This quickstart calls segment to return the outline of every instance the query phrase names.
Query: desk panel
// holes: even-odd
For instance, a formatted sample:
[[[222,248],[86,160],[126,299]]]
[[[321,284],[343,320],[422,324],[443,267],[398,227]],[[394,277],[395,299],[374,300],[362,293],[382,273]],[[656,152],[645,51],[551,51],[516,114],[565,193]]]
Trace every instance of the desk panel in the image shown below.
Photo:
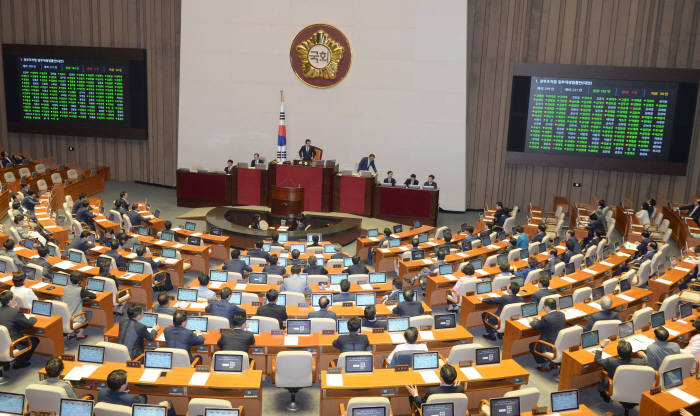
[[[177,194],[178,206],[197,207],[203,206],[230,205],[234,203],[231,191],[231,183],[234,179],[231,175],[227,175],[223,173],[193,172],[183,169],[177,170]]]
[[[343,176],[334,176],[334,188],[333,211],[368,216],[372,216],[372,207],[374,192],[375,179],[373,177]]]
[[[374,217],[409,225],[412,225],[414,220],[419,220],[424,224],[435,226],[438,212],[439,189],[434,191],[417,189],[411,189],[400,187],[393,187],[375,186],[373,214]]]

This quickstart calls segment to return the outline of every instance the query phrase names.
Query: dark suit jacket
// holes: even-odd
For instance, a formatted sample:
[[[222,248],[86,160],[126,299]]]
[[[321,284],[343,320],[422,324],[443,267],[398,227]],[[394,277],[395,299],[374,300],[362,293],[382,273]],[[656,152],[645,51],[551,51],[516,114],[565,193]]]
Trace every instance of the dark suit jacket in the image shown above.
[[[396,179],[394,178],[388,178],[388,177],[383,180],[383,183],[389,183],[393,186],[397,185],[396,184]]]
[[[116,263],[117,267],[127,267],[127,263],[125,258],[116,250],[111,249],[104,253],[106,254],[104,255],[114,258]]]
[[[172,326],[165,328],[164,333],[167,348],[180,348],[186,350],[190,357],[190,361],[192,361],[192,355],[190,349],[193,346],[204,344],[204,337],[200,335],[199,336],[195,335],[193,331],[181,326],[176,327]]]
[[[172,316],[177,310],[177,308],[168,306],[162,306],[158,304],[157,304],[153,306],[153,312],[156,313]]]
[[[399,302],[397,306],[393,309],[393,313],[399,315],[403,317],[410,317],[422,315],[424,314],[424,310],[421,302],[413,301],[408,301],[406,302]]]
[[[362,319],[362,327],[365,328],[381,328],[386,329],[387,327],[387,321],[385,320],[379,320],[375,319],[374,321],[369,321],[365,319]]]
[[[419,185],[419,181],[417,179],[415,180],[411,180],[409,177],[404,183],[405,186],[415,185]]]
[[[540,339],[547,342],[554,344],[554,343],[559,332],[566,327],[566,319],[564,313],[560,311],[553,311],[543,316],[541,319],[532,322],[531,326],[533,329],[541,331]]]
[[[255,167],[257,165],[264,165],[264,161],[260,159],[257,160],[257,162],[255,159],[251,160],[250,165],[251,167]]]
[[[259,307],[256,312],[256,315],[269,317],[277,319],[279,323],[279,327],[283,328],[284,323],[287,319],[286,307],[280,305],[268,303]]]
[[[97,402],[102,402],[131,407],[134,404],[145,404],[144,396],[141,395],[131,394],[121,391],[113,391],[108,388],[102,388],[98,393]]]
[[[367,267],[362,263],[357,263],[359,264],[354,264],[350,266],[343,270],[343,273],[354,274],[367,274],[369,271]]]
[[[546,265],[543,269],[545,271],[549,271],[552,275],[554,272],[554,267],[563,260],[558,257],[554,257],[548,261]]]
[[[371,168],[373,169],[376,174],[377,170],[377,169],[375,165],[374,160],[370,161],[368,156],[364,157],[363,157],[359,163],[358,167],[358,171],[367,171]]]
[[[243,260],[237,259],[230,259],[225,262],[223,266],[223,270],[243,274],[243,271],[251,272],[252,270]]]
[[[689,216],[697,223],[699,222],[700,218],[700,206],[697,204],[693,205],[689,205],[681,206],[678,208],[681,210],[686,210],[688,211],[687,216]]]
[[[573,251],[568,250],[563,254],[562,259],[562,261],[566,264],[568,264],[572,256],[573,257],[576,253]]]
[[[328,274],[328,272],[324,267],[319,265],[315,265],[311,266],[312,265],[307,265],[303,270],[304,273],[313,274],[324,275]]]
[[[83,222],[87,224],[91,224],[93,222],[93,218],[97,215],[89,211],[89,208],[85,207],[81,207],[75,214],[76,218],[79,222]]]
[[[532,296],[530,302],[532,303],[539,304],[540,300],[544,297],[550,295],[556,294],[557,292],[556,290],[549,288],[539,288]]]
[[[621,320],[621,319],[618,313],[612,310],[608,311],[602,310],[592,315],[588,319],[588,323],[585,328],[585,331],[590,331],[596,321],[613,320]]]
[[[22,330],[33,328],[33,327],[37,320],[37,317],[26,318],[24,314],[19,309],[11,307],[9,306],[0,306],[0,325],[5,326],[7,329],[12,340],[15,340],[23,336]]]
[[[71,242],[66,248],[64,254],[67,255],[69,249],[75,249],[80,250],[84,252],[93,247],[94,247],[94,245],[88,241],[87,242],[78,236],[74,238]]]
[[[270,257],[269,253],[268,253],[261,249],[255,249],[247,251],[249,252],[246,253],[251,257],[263,258],[267,261],[269,261]]]
[[[144,221],[144,219],[140,214],[138,211],[132,210],[127,212],[127,215],[130,221],[132,226],[140,226],[142,221]]]
[[[431,183],[427,181],[425,182],[424,182],[423,186],[431,186],[435,187],[436,190],[438,186],[437,182],[433,182]]]
[[[340,335],[333,341],[333,346],[338,349],[342,352],[361,351],[365,351],[369,350],[370,346],[368,336],[364,334],[352,333]]]
[[[128,348],[131,359],[133,359],[144,353],[143,344],[144,340],[153,341],[157,335],[157,331],[149,330],[146,326],[135,320],[130,319],[120,324],[117,343],[124,345]]]
[[[533,236],[532,242],[536,242],[540,243],[546,235],[546,232],[538,232],[534,238]]]
[[[310,145],[308,152],[305,145],[300,147],[300,149],[298,153],[300,158],[305,161],[312,161],[316,155],[316,151],[314,146]]]
[[[637,248],[638,255],[642,256],[646,254],[648,250],[648,245],[651,241],[651,239],[649,238],[644,238],[639,244]]]
[[[602,350],[598,349],[595,354],[594,358],[596,363],[605,369],[611,379],[613,378],[616,370],[620,365],[646,365],[646,360],[644,359],[633,358],[628,360],[621,358],[617,356],[602,359]]]
[[[574,244],[574,251],[573,249],[574,254],[578,254],[581,253],[581,245],[577,238],[573,237],[572,237],[567,240],[571,240]]]
[[[499,317],[505,305],[512,303],[523,302],[522,298],[520,296],[507,294],[501,297],[486,298],[481,301],[488,304],[496,304],[498,305],[497,309],[495,313]]]
[[[224,169],[225,174],[232,174],[234,167],[235,166],[228,167],[230,166],[226,166]]]
[[[34,212],[34,206],[40,203],[39,199],[36,198],[31,196],[25,196],[22,201],[21,206],[24,207],[27,211]]]
[[[336,313],[327,309],[320,309],[317,311],[313,311],[308,314],[309,319],[310,318],[328,318],[337,319]]]
[[[268,265],[264,266],[263,271],[269,274],[274,274],[282,276],[284,276],[286,272],[286,268],[276,264],[274,265]]]
[[[414,396],[413,399],[414,403],[419,407],[428,400],[429,396],[433,394],[441,394],[460,393],[464,393],[464,389],[461,385],[445,386],[441,385],[439,386],[435,386],[429,387],[425,394],[421,397],[422,396]]]
[[[228,300],[218,300],[213,302],[209,302],[205,309],[206,312],[212,315],[217,316],[223,317],[229,320],[229,323],[232,324],[232,319],[234,315],[238,312],[246,312],[234,304],[229,303]]]
[[[248,352],[250,346],[254,345],[255,342],[254,333],[240,329],[234,329],[230,331],[222,331],[221,336],[217,344],[221,350],[230,351],[237,351]]]

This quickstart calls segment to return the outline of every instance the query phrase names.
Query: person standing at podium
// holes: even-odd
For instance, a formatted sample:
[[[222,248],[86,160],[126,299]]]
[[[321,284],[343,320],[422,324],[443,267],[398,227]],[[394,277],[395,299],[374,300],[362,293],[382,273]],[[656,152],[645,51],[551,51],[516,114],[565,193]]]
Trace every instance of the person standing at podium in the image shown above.
[[[232,174],[233,172],[233,160],[229,159],[227,162],[227,166],[224,169],[225,174]]]
[[[264,161],[260,159],[260,157],[259,153],[254,153],[253,158],[253,159],[250,163],[250,167],[254,167],[253,168],[259,165],[263,165],[264,163]]]
[[[301,147],[298,153],[300,158],[304,161],[310,162],[314,159],[316,155],[316,151],[314,147],[311,145],[311,140],[306,138],[305,145]]]
[[[363,171],[368,171],[372,168],[376,176],[377,172],[377,169],[374,162],[375,158],[375,154],[371,154],[367,157],[363,157],[359,163],[358,168],[358,172]]]

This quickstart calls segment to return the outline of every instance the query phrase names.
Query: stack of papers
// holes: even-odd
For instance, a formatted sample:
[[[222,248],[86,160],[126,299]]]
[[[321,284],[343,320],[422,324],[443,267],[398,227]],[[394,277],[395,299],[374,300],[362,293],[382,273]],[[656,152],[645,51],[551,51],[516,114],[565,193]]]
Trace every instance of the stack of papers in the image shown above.
[[[429,259],[422,259],[423,263],[427,265],[429,265],[433,263],[433,261]]]
[[[626,339],[631,345],[634,353],[641,350],[646,350],[649,345],[654,342],[654,341],[644,335],[638,334],[633,336]]]
[[[202,233],[200,232],[194,232],[196,233],[192,233],[191,236],[193,236],[197,237],[202,236]]]
[[[373,288],[371,284],[360,284],[360,287],[364,290],[372,290]]]
[[[167,264],[172,265],[176,264],[178,261],[178,259],[166,258],[161,260]]]
[[[468,256],[467,254],[462,252],[458,252],[457,254],[456,252],[456,255],[462,258],[467,258]]]
[[[482,269],[479,269],[474,272],[477,274],[483,276],[488,275],[488,272],[487,272]]]
[[[462,367],[461,370],[467,379],[471,380],[480,379],[484,377],[478,372],[478,371],[475,367]]]
[[[430,340],[435,340],[434,335],[432,331],[419,331],[419,335],[422,341]]]
[[[627,257],[631,257],[631,255],[627,253],[623,252],[618,252],[615,254],[620,256]]]
[[[375,242],[379,241],[380,240],[376,237],[368,237],[369,240]]]
[[[0,278],[0,282],[5,283],[12,281],[13,276],[11,275],[10,275]]]
[[[298,335],[286,335],[284,338],[284,345],[287,346],[297,346],[299,343]]]
[[[389,333],[392,343],[397,344],[401,344],[405,342],[405,340],[403,334],[404,333],[395,333],[391,332],[393,333]]]
[[[434,247],[438,245],[437,243],[428,241],[429,242],[424,243],[427,245],[431,247]]]
[[[563,280],[564,280],[570,283],[575,283],[576,281],[576,280],[572,278],[567,276],[563,276],[562,279]]]
[[[445,278],[451,281],[455,281],[459,279],[458,278],[451,274],[446,274],[448,275],[444,275]]]
[[[84,364],[86,365],[77,366],[70,370],[69,373],[64,376],[64,380],[72,381],[76,381],[83,378],[87,378],[100,366],[98,365]]]
[[[31,289],[40,289],[46,286],[48,286],[48,283],[43,282],[39,282],[31,286]]]
[[[164,332],[162,333],[157,337],[156,338],[155,340],[159,342],[165,342],[165,339]]]
[[[72,268],[76,266],[76,264],[70,261],[66,260],[60,262],[55,264],[54,267],[61,268],[59,269],[67,270]]]
[[[584,272],[595,275],[596,273],[597,275],[597,272],[589,268],[585,268],[587,269],[583,269]]]
[[[194,302],[190,304],[190,307],[195,309],[199,308],[203,309],[207,307],[208,303],[209,302],[203,301],[205,302]]]
[[[138,380],[141,382],[155,382],[158,378],[162,370],[158,369],[145,369],[140,379]]]
[[[175,309],[176,308],[178,308],[185,309],[189,307],[190,303],[185,301],[179,301],[174,304]]]
[[[343,374],[330,374],[326,373],[326,385],[329,387],[342,387],[343,385]]]
[[[137,254],[135,253],[130,253],[123,255],[123,257],[129,259],[133,259],[137,257]]]
[[[671,285],[672,283],[673,282],[664,279],[658,278],[654,281],[668,285]]]
[[[496,293],[486,293],[487,297],[492,298],[496,298],[502,296]]]
[[[340,292],[340,285],[329,285],[328,288],[329,291],[336,292]]]
[[[496,245],[492,244],[491,244],[487,246],[487,248],[492,249],[499,249],[500,247]]]
[[[164,240],[157,240],[153,242],[153,244],[158,245],[164,244],[167,242]]]
[[[684,401],[689,404],[691,404],[695,403],[700,400],[696,397],[684,391],[679,388],[675,388],[670,390],[669,389],[668,393]]]
[[[624,294],[617,294],[616,296],[621,299],[626,300],[624,301],[630,302],[635,300],[634,298]]]
[[[676,266],[672,268],[675,270],[677,270],[682,271],[687,273],[691,271],[690,269],[681,267],[680,266]]]
[[[434,370],[423,370],[419,372],[424,381],[429,384],[437,384],[441,383],[439,378]]]
[[[604,261],[599,262],[603,265],[610,267],[614,267],[614,264]]]
[[[201,386],[205,385],[209,377],[210,373],[208,372],[195,372],[192,376],[188,384],[191,385],[197,386]]]
[[[624,244],[624,247],[630,250],[636,250],[637,248],[637,244],[632,243],[628,241],[627,240]]]
[[[210,289],[219,289],[223,283],[224,282],[211,282],[209,286]]]
[[[96,245],[96,246],[92,248],[92,250],[99,251],[100,251],[105,248],[104,246],[100,245]]]
[[[78,271],[82,272],[86,272],[92,269],[93,267],[94,266],[86,265],[88,266],[84,266],[78,269]]]
[[[603,310],[598,302],[591,302],[587,304],[596,309],[601,310]]]
[[[665,327],[668,332],[670,336],[674,337],[680,334],[680,332],[674,330],[667,327]]]
[[[100,223],[108,221],[108,219],[106,218],[99,218],[101,219],[96,219],[95,221]]]
[[[530,324],[529,318],[521,318],[516,321],[523,325],[527,327],[528,327],[532,326]]]
[[[242,291],[246,290],[247,284],[243,283],[237,283],[234,289],[238,291]]]
[[[185,244],[179,243],[176,244],[172,246],[177,249],[181,248],[185,246]]]
[[[587,315],[586,314],[586,313],[582,311],[575,308],[570,308],[563,311],[567,320],[572,319]]]

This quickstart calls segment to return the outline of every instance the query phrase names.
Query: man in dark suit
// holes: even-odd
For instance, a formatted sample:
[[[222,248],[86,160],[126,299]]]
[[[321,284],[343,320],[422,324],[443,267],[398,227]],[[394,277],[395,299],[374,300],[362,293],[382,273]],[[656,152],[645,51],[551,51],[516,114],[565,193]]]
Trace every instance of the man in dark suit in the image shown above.
[[[0,293],[0,326],[6,327],[9,333],[11,340],[14,341],[25,335],[21,331],[33,328],[37,321],[36,317],[27,318],[19,309],[13,293],[9,289]],[[17,357],[13,365],[14,369],[24,368],[30,365],[30,360],[39,343],[39,338],[33,336],[29,338],[31,343],[30,351]],[[22,341],[15,345],[15,349],[23,349],[27,347],[27,341]]]
[[[256,315],[270,317],[277,319],[279,323],[279,327],[283,329],[284,322],[288,319],[285,306],[277,305],[276,303],[279,293],[276,289],[271,289],[266,292],[266,296],[268,303],[264,305],[259,306],[256,312]]]
[[[354,274],[365,274],[369,273],[369,269],[365,265],[360,262],[360,256],[355,254],[352,258],[352,265],[343,270],[343,273],[347,273],[351,275]]]
[[[555,248],[551,248],[549,252],[548,260],[547,263],[543,269],[543,270],[548,272],[551,274],[549,275],[554,275],[554,270],[556,265],[562,261],[557,255],[557,251]]]
[[[132,204],[130,212],[127,212],[127,216],[129,219],[131,223],[132,227],[136,227],[140,226],[144,219],[141,215],[138,210],[138,206],[136,204]]]
[[[7,153],[3,151],[4,152],[0,152],[0,163],[2,163],[2,167],[5,168],[9,167],[13,165],[13,161],[12,160]]]
[[[430,174],[426,182],[424,182],[423,186],[431,186],[437,189],[438,187],[437,183],[434,181],[435,177],[434,175]]]
[[[498,305],[494,315],[500,316],[501,313],[505,305],[518,302],[523,302],[522,298],[518,294],[521,286],[516,282],[511,282],[509,286],[507,294],[503,296],[490,298],[485,298],[482,302],[489,304],[494,304]],[[482,322],[484,322],[484,328],[487,333],[483,336],[490,340],[496,340],[496,331],[490,326],[486,324],[487,318],[491,324],[496,325],[497,321],[492,317],[484,312],[482,315]]]
[[[393,171],[389,171],[387,172],[387,176],[388,177],[384,178],[383,183],[387,184],[391,184],[391,186],[395,186],[396,184],[396,180],[397,179],[393,178]]]
[[[118,268],[123,268],[127,267],[127,263],[126,259],[122,256],[118,250],[120,245],[118,240],[112,239],[110,242],[110,249],[104,255],[111,257],[114,259]]]
[[[246,319],[246,315],[245,311],[241,310],[232,317],[232,330],[225,330],[221,331],[221,335],[217,344],[221,350],[228,351],[238,351],[247,352],[251,346],[255,344],[255,338],[253,333],[245,330],[247,326]]]
[[[540,340],[554,345],[558,334],[562,329],[566,328],[566,319],[564,313],[557,310],[556,299],[549,298],[544,301],[544,307],[545,315],[540,319],[534,318],[531,322],[531,329],[540,330]],[[545,371],[552,368],[542,365],[548,361],[545,358],[535,353],[535,342],[529,344],[530,351],[536,362],[540,365],[536,368],[540,371]],[[550,351],[548,347],[540,345],[537,350],[541,352]]]
[[[255,244],[255,249],[253,250],[249,250],[247,254],[251,257],[262,258],[269,262],[270,258],[270,254],[263,250],[263,242],[258,240]]]
[[[361,322],[359,318],[354,317],[347,321],[348,333],[340,335],[333,341],[333,346],[342,352],[363,351],[370,351],[370,344],[367,335],[360,333],[361,329]]]
[[[393,309],[392,313],[403,317],[412,317],[422,315],[424,314],[424,309],[421,302],[414,300],[415,294],[413,289],[408,288],[403,291],[404,300],[403,302],[399,302],[397,306]]]
[[[415,174],[411,174],[409,178],[404,182],[404,184],[406,187],[414,185],[419,185],[419,182]]]
[[[622,321],[618,313],[613,310],[612,307],[613,303],[612,298],[608,295],[604,295],[600,300],[601,311],[596,313],[592,315],[588,318],[588,322],[585,328],[585,331],[590,331],[595,323],[595,322],[599,321],[610,320],[618,320]]]
[[[611,379],[613,379],[617,368],[622,365],[646,365],[646,359],[640,359],[632,358],[633,350],[631,344],[625,340],[620,340],[617,345],[617,351],[618,355],[603,359],[602,356],[603,348],[607,346],[611,341],[606,338],[601,343],[595,353],[594,360],[599,365],[606,371]],[[606,392],[608,390],[609,384],[606,378],[599,384],[598,389],[601,396],[606,403],[610,401],[610,398]]]
[[[35,257],[29,260],[29,264],[33,264],[43,267],[43,277],[49,279],[52,274],[52,265],[46,260],[46,256],[50,253],[48,247],[44,246],[37,247],[37,253],[38,257]]]
[[[264,266],[263,272],[270,274],[276,274],[274,275],[284,276],[286,273],[286,268],[277,264],[278,262],[278,256],[275,254],[271,254],[269,261],[269,265]]]
[[[97,215],[91,212],[88,200],[78,203],[79,207],[75,215],[76,220],[89,226],[94,230],[95,226],[94,219]]]
[[[382,300],[383,303],[390,302],[398,302],[401,294],[403,290],[403,279],[396,277],[392,281],[392,289],[389,294],[385,295]]]
[[[126,209],[128,209],[129,205],[128,197],[128,193],[125,191],[121,191],[120,193],[120,197],[121,205]]]
[[[644,256],[647,252],[649,243],[652,241],[650,237],[650,232],[646,230],[644,230],[641,234],[643,238],[643,240],[639,243],[637,247],[637,251],[636,255],[639,256]]]
[[[339,293],[333,294],[334,303],[337,303],[349,301],[355,301],[355,297],[354,294],[350,294],[349,291],[351,287],[351,284],[348,279],[343,279],[339,284],[341,292]]]
[[[530,302],[534,303],[539,305],[540,300],[544,297],[550,295],[556,294],[557,292],[556,290],[549,288],[550,280],[549,278],[543,278],[538,279],[538,289],[532,296]]]
[[[534,242],[541,243],[546,236],[546,225],[544,224],[539,224],[538,227],[538,233],[533,237],[532,242]]]
[[[687,210],[688,212],[685,216],[692,218],[692,219],[696,224],[700,224],[700,198],[695,200],[695,205],[691,205],[679,206],[678,209],[681,210]]]
[[[605,235],[605,231],[599,229],[595,231],[595,233],[594,237],[587,242],[582,249],[582,252],[585,253],[585,252],[589,247],[596,246],[600,243],[602,239]]]
[[[374,162],[375,158],[375,154],[371,154],[367,157],[363,157],[359,163],[358,168],[358,172],[361,171],[369,171],[371,167],[376,175],[377,169]]]
[[[178,310],[173,317],[173,326],[165,328],[164,333],[167,348],[178,348],[183,349],[188,352],[190,358],[190,362],[192,362],[193,358],[191,351],[192,346],[200,345],[204,343],[204,338],[199,330],[193,331],[186,328],[187,315],[185,311]]]
[[[224,169],[225,174],[232,174],[233,172],[234,167],[233,164],[234,163],[233,160],[229,159],[227,162],[227,164]]]
[[[460,385],[456,385],[455,382],[457,378],[457,373],[455,368],[452,365],[446,364],[440,368],[440,376],[442,383],[438,386],[429,387],[423,396],[419,396],[417,387],[413,385],[405,386],[410,395],[409,398],[409,402],[415,403],[419,409],[423,403],[426,403],[430,395],[437,394],[464,393],[464,388]]]
[[[575,248],[575,244],[571,239],[567,239],[565,244],[567,248],[565,252],[562,257],[562,261],[566,264],[568,264],[573,256],[576,255]]]
[[[107,387],[101,389],[98,393],[97,402],[101,402],[130,407],[134,404],[145,404],[147,401],[147,395],[128,394],[127,373],[124,369],[118,369],[112,371],[107,378]],[[168,416],[175,416],[174,405],[169,400],[157,403],[157,405],[166,406],[168,409]]]
[[[146,257],[145,254],[146,246],[139,246],[136,250],[137,257],[133,260],[145,262],[150,265],[152,269],[153,273],[157,273],[159,267],[163,266],[163,263],[158,262],[154,261],[152,257]]]
[[[110,247],[111,243],[112,240],[116,239],[116,236],[113,229],[105,229],[104,233],[101,237],[96,240],[97,243],[105,246]]]
[[[300,148],[298,154],[300,158],[304,161],[311,162],[315,158],[316,154],[315,147],[311,145],[311,139],[305,139],[305,145]]]
[[[507,217],[507,211],[502,202],[498,201],[500,202],[497,202],[497,206],[496,210],[494,214],[494,223],[493,221],[494,226],[502,227]]]
[[[587,246],[590,241],[594,238],[596,232],[600,230],[604,232],[605,230],[605,225],[601,219],[593,212],[589,217],[589,223],[585,228],[589,231],[587,237],[583,240],[582,245]]]
[[[308,274],[325,275],[329,273],[324,267],[317,264],[318,259],[314,256],[312,256],[307,259],[308,265],[304,267],[303,272]]]
[[[159,293],[157,300],[158,304],[153,306],[153,312],[156,313],[171,316],[177,311],[177,308],[169,306],[170,302],[170,296],[166,293]]]
[[[312,237],[312,242],[307,245],[307,247],[321,247],[320,242],[320,238],[318,234],[313,234]]]
[[[260,157],[259,153],[254,153],[253,158],[250,163],[250,167],[255,167],[259,165],[264,165],[264,161],[260,159]]]
[[[318,300],[319,310],[317,311],[313,311],[308,314],[308,318],[328,318],[337,319],[335,312],[328,310],[330,302],[329,298],[327,296],[323,296]]]
[[[240,260],[240,250],[236,248],[231,250],[231,259],[224,262],[222,269],[231,272],[240,273],[243,277],[244,273],[250,273],[253,269],[242,260]]]
[[[343,259],[347,257],[349,257],[342,251],[342,247],[340,244],[336,243],[334,246],[335,253],[331,256],[331,259]]]
[[[228,287],[223,287],[220,292],[220,300],[209,302],[205,309],[206,312],[212,315],[223,317],[229,320],[230,324],[233,325],[233,319],[236,313],[245,312],[245,311],[234,304],[228,302],[233,291]]]
[[[34,213],[34,207],[40,203],[39,199],[35,197],[35,191],[31,189],[29,189],[25,195],[21,203],[21,206],[31,213]]]
[[[120,323],[118,335],[117,343],[124,345],[128,348],[130,357],[132,360],[144,353],[143,345],[145,340],[152,341],[156,338],[159,328],[157,324],[150,329],[139,322],[143,317],[143,307],[138,304],[131,304],[127,311],[128,321]]]
[[[580,254],[581,252],[581,244],[578,240],[575,235],[575,231],[573,230],[567,230],[566,235],[566,241],[570,241],[572,242],[574,246],[573,250],[574,254]]]
[[[291,258],[289,259],[290,263],[291,266],[298,265],[303,266],[306,262],[306,261],[299,258],[301,254],[299,250],[295,249],[291,251],[290,256]]]
[[[364,318],[362,321],[362,327],[367,328],[380,328],[387,329],[387,320],[378,320],[376,317],[376,305],[368,305],[364,307],[364,312],[363,314]]]
[[[90,242],[90,237],[91,233],[88,231],[82,231],[80,235],[72,240],[70,244],[66,248],[65,253],[64,251],[64,256],[68,256],[69,249],[76,249],[85,252],[94,246],[94,244]]]

